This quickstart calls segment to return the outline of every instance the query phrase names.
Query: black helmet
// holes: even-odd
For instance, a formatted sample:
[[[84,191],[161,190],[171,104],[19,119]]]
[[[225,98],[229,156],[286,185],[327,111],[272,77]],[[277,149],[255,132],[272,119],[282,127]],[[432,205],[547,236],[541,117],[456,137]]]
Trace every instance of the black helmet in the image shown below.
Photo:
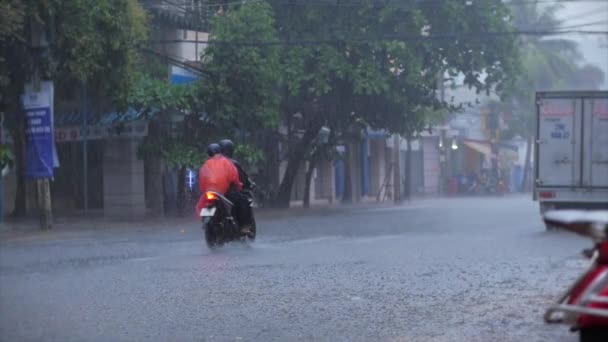
[[[212,157],[221,152],[221,148],[219,144],[215,143],[211,143],[213,144],[208,145],[207,149],[207,153],[209,157]]]
[[[234,151],[234,144],[231,140],[227,139],[226,139],[219,141],[219,145],[221,148],[221,153],[227,157],[232,158]]]

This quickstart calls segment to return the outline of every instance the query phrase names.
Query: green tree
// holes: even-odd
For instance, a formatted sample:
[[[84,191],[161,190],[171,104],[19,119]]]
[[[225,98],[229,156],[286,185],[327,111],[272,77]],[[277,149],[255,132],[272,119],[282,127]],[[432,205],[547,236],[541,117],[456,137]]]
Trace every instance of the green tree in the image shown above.
[[[562,90],[595,89],[599,88],[603,82],[604,76],[600,69],[594,66],[578,64],[582,57],[575,41],[563,38],[536,36],[520,36],[518,42],[517,47],[521,55],[521,63],[522,67],[510,86],[503,91],[503,96],[507,101],[509,106],[513,105],[514,119],[509,123],[510,127],[507,136],[519,135],[527,139],[526,163],[524,169],[523,184],[528,185],[531,150],[534,139],[535,115],[535,91],[546,90]],[[564,24],[555,16],[561,5],[543,6],[536,3],[513,5],[512,12],[513,24],[517,29],[527,31],[557,31]],[[527,190],[525,186],[521,190]]]
[[[446,72],[464,77],[466,84],[480,91],[497,89],[516,66],[513,38],[507,35],[489,38],[476,34],[481,27],[489,31],[506,31],[511,28],[505,19],[509,10],[500,2],[469,6],[461,1],[446,1],[441,7],[428,3],[380,3],[370,0],[359,1],[356,5],[345,1],[321,3],[275,1],[269,0],[271,8],[264,3],[247,4],[229,8],[216,19],[213,29],[215,42],[208,50],[204,67],[212,76],[202,96],[208,96],[205,102],[206,111],[219,121],[234,125],[246,122],[249,129],[261,121],[277,122],[259,113],[271,113],[273,119],[280,111],[281,122],[287,134],[282,146],[288,161],[278,192],[278,204],[288,206],[297,173],[306,160],[312,166],[320,154],[317,141],[319,131],[324,125],[332,130],[332,140],[328,145],[343,144],[347,147],[345,158],[348,166],[350,157],[349,142],[357,140],[367,125],[413,136],[429,124],[424,108],[439,108],[447,106],[436,99],[437,75]],[[349,170],[347,166],[345,198],[349,199]],[[462,34],[462,38],[441,38],[452,32]],[[250,111],[260,104],[271,111]],[[432,36],[426,38],[420,33],[426,30]]]
[[[387,88],[387,77],[382,72],[382,60],[375,61],[372,55],[374,44],[357,43],[369,26],[372,2],[363,2],[356,7],[340,1],[326,4],[287,3],[279,1],[271,1],[277,17],[277,27],[281,40],[286,42],[317,41],[323,42],[292,46],[288,45],[282,49],[283,81],[281,109],[284,123],[287,129],[287,140],[283,143],[287,152],[287,165],[278,192],[277,203],[288,207],[292,189],[297,173],[304,161],[309,161],[305,194],[309,193],[309,179],[314,166],[323,149],[331,148],[339,143],[345,146],[345,186],[344,200],[351,201],[350,176],[350,144],[360,136],[365,115],[360,104],[366,96],[378,95]],[[330,127],[333,135],[331,142],[322,149],[315,142],[322,126]]]
[[[237,135],[241,131],[250,132],[267,127],[274,127],[278,122],[278,109],[279,99],[277,91],[279,58],[278,47],[247,45],[250,41],[276,41],[272,8],[265,2],[252,2],[239,6],[231,7],[226,11],[219,14],[212,20],[212,32],[209,39],[214,43],[205,50],[202,57],[202,67],[206,76],[200,85],[200,92],[207,119],[220,130],[231,135]],[[223,42],[235,42],[235,44],[227,44]]]
[[[323,59],[314,63],[303,61],[299,65],[330,65],[323,69],[332,71],[331,77],[319,78],[328,81],[319,87],[327,92],[323,94],[329,100],[325,102],[316,99],[327,112],[334,100],[343,111],[328,112],[334,126],[341,132],[348,132],[348,127],[358,121],[376,128],[381,128],[410,137],[427,128],[436,117],[437,110],[448,105],[437,100],[437,75],[446,72],[464,77],[465,84],[479,91],[488,91],[502,88],[505,80],[517,67],[517,55],[514,48],[514,39],[510,35],[490,39],[476,34],[479,27],[498,32],[508,31],[512,28],[504,19],[509,13],[507,8],[499,3],[485,3],[479,6],[469,6],[457,1],[446,1],[445,6],[419,5],[399,3],[381,4],[371,1],[361,3],[355,8],[338,4],[333,8],[322,8],[320,13],[316,13],[318,6],[312,6],[311,14],[302,16],[300,11],[297,17],[314,18],[319,17],[319,22],[312,23],[321,32],[312,34],[323,37],[323,32],[331,31],[331,37],[344,38],[344,43],[318,49],[329,49],[333,52],[322,55]],[[455,32],[463,36],[455,40],[440,39],[448,32]],[[428,39],[407,39],[425,30],[429,33]],[[364,44],[350,43],[370,37],[380,37]],[[287,13],[284,17],[287,25],[298,26]],[[307,70],[302,76],[312,78],[316,70]],[[313,139],[319,123],[319,118],[316,124],[308,137]],[[290,189],[287,177],[282,180],[286,190]],[[297,152],[294,157],[295,163],[302,159]],[[293,82],[299,79],[289,74],[289,79]],[[289,192],[285,191],[283,201],[287,200]],[[314,115],[309,115],[312,122],[316,119]],[[329,28],[323,24],[327,22],[331,23]],[[308,34],[309,29],[300,29]],[[303,89],[318,88],[309,86]],[[297,74],[297,68],[291,74]]]
[[[0,33],[0,76],[1,110],[6,113],[8,127],[14,140],[18,180],[15,204],[15,215],[20,216],[25,214],[25,188],[23,155],[24,147],[24,128],[19,107],[19,96],[36,69],[41,79],[53,79],[56,86],[56,99],[68,97],[83,83],[87,83],[94,96],[90,99],[101,105],[107,103],[124,106],[138,55],[138,47],[147,37],[146,13],[136,0],[75,0],[71,1],[51,0],[44,1],[30,0],[2,0],[0,4],[3,20],[3,27]],[[32,46],[31,33],[34,28],[45,33],[48,46]]]

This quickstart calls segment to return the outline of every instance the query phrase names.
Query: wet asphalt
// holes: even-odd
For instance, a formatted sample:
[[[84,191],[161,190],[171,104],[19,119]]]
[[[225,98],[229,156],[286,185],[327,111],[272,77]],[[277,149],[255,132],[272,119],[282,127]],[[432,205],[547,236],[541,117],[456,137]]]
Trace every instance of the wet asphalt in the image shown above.
[[[535,203],[526,197],[427,200],[400,207],[356,208],[340,211],[260,219],[258,240],[251,246],[236,244],[212,252],[204,245],[202,232],[197,223],[168,225],[151,231],[128,229],[96,230],[77,233],[7,238],[0,242],[0,341],[558,341],[567,342],[578,340],[565,326],[546,326],[542,320],[543,311],[587,265],[579,252],[591,242],[565,232],[545,232]]]

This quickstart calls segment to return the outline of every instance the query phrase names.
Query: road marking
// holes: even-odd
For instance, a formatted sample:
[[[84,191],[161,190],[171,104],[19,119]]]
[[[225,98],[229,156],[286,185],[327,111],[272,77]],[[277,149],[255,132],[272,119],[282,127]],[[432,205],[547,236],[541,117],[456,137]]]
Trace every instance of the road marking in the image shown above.
[[[361,210],[360,213],[373,212],[395,211],[404,211],[418,209],[424,209],[431,208],[431,206],[429,205],[425,205],[415,204],[417,205],[403,206],[384,207],[378,208],[370,208]]]
[[[160,259],[162,258],[160,257],[156,256],[158,257],[143,257],[130,259],[127,261],[132,262],[141,262],[150,261]]]

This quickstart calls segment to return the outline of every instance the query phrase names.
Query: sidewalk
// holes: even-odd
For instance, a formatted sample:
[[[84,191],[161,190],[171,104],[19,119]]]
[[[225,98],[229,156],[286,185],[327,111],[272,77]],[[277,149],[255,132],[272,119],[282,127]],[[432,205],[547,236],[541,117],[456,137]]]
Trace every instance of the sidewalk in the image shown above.
[[[186,227],[198,225],[199,223],[194,215],[155,217],[148,217],[136,220],[107,218],[99,213],[92,213],[86,216],[81,215],[61,216],[55,217],[52,231],[40,231],[38,219],[28,218],[17,220],[8,220],[0,224],[0,240],[27,235],[44,235],[73,232],[102,231],[116,230],[149,231],[155,231],[178,226]],[[345,204],[338,203],[330,204],[319,204],[306,208],[296,205],[288,209],[280,208],[255,208],[255,214],[257,221],[266,221],[307,216],[326,216],[343,213],[359,209],[380,208],[393,206],[391,202],[378,203],[374,202],[361,202],[363,203]]]
[[[158,231],[172,227],[194,227],[200,223],[194,215],[157,217],[148,217],[137,220],[126,220],[107,218],[100,213],[92,213],[86,216],[81,215],[63,216],[56,216],[52,231],[40,231],[38,219],[32,218],[16,221],[12,220],[0,224],[0,240],[8,239],[21,236],[55,235],[60,233],[105,231],[118,230],[128,230],[136,232],[147,232]],[[258,222],[296,218],[307,216],[315,216],[319,217],[351,213],[350,212],[388,209],[392,210],[424,208],[434,207],[439,208],[457,205],[462,205],[466,206],[468,202],[474,201],[480,197],[423,197],[415,198],[410,201],[404,201],[401,205],[395,206],[392,201],[378,202],[367,198],[361,202],[349,204],[335,203],[316,203],[307,209],[295,203],[290,209],[272,208],[256,208],[254,212]],[[504,199],[515,198],[524,198],[524,196],[516,194],[502,197]],[[499,201],[501,197],[490,197]]]

